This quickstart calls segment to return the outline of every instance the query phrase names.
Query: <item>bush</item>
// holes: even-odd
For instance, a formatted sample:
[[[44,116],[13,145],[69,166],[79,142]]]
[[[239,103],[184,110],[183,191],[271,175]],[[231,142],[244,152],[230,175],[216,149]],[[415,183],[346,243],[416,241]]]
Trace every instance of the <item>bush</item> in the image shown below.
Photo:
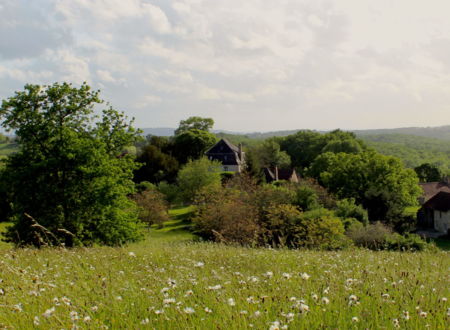
[[[266,209],[266,220],[263,227],[262,239],[264,243],[276,247],[286,247],[284,246],[293,247],[295,244],[296,239],[295,236],[295,226],[300,217],[301,213],[295,205],[287,204],[278,204],[276,205],[272,205]]]
[[[350,240],[345,236],[343,223],[341,221],[338,217],[334,216],[333,212],[325,209],[319,209],[311,211],[305,212],[301,214],[299,221],[295,229],[296,233],[296,245],[311,248],[316,248],[330,250],[342,249],[351,245]]]
[[[295,204],[299,206],[302,210],[307,211],[319,208],[320,206],[317,195],[313,189],[307,186],[301,186],[297,189],[296,193],[296,197]]]
[[[338,201],[337,200],[335,213],[337,217],[344,218],[353,218],[365,225],[368,224],[368,214],[366,210],[361,206],[356,204],[354,197],[349,199],[345,199]]]
[[[139,219],[144,223],[150,226],[154,224],[157,224],[161,226],[163,222],[169,220],[168,211],[168,207],[167,203],[163,194],[154,189],[149,189],[151,190],[146,190],[139,193],[135,194],[132,198],[139,207]]]
[[[244,245],[253,245],[257,240],[259,229],[257,222],[258,218],[258,213],[256,207],[248,202],[245,192],[233,189],[222,189],[219,187],[209,186],[202,189],[195,201],[197,208],[195,215],[192,219],[195,226],[195,233],[203,238],[217,241],[225,243],[238,243]]]
[[[429,244],[425,241],[418,235],[409,233],[403,236],[399,234],[395,233],[387,238],[386,243],[386,248],[390,250],[407,251],[422,251],[428,248]]]
[[[385,248],[386,241],[391,234],[391,229],[384,225],[380,221],[366,226],[360,227],[354,227],[350,228],[347,232],[347,236],[358,246],[368,248],[374,250],[380,250]]]
[[[177,202],[179,198],[179,189],[177,185],[175,184],[171,184],[164,181],[161,181],[157,186],[157,190],[164,195],[167,202],[171,205]]]

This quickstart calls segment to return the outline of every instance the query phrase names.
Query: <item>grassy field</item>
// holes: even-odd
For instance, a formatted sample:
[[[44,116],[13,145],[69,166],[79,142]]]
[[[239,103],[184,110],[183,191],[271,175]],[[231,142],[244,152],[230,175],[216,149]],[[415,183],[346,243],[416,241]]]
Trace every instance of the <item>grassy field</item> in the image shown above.
[[[412,329],[449,329],[450,323],[449,287],[450,253],[420,253],[373,252],[362,250],[336,252],[298,251],[242,248],[192,241],[193,237],[187,230],[186,214],[190,209],[171,210],[172,220],[163,228],[150,230],[146,240],[123,248],[98,248],[23,250],[2,249],[0,260],[0,328],[33,329],[68,329],[75,326],[85,329],[109,328],[114,329],[246,329],[252,327],[256,329],[321,329],[325,328],[350,329],[391,329],[397,327]]]

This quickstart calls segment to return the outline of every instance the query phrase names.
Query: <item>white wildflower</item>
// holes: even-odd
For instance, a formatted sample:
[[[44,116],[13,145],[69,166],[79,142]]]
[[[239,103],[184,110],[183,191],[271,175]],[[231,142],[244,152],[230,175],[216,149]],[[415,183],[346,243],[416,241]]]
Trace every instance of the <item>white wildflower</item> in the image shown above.
[[[393,324],[395,328],[399,328],[400,326],[399,320],[396,318],[394,319],[393,320]]]
[[[408,320],[410,319],[410,315],[408,311],[403,311],[402,316],[402,317],[404,320]]]
[[[223,287],[219,284],[218,285],[212,286],[208,286],[208,290],[219,290]]]
[[[132,257],[136,257],[136,254],[133,252],[128,252],[128,256]]]
[[[91,317],[90,316],[86,316],[83,318],[83,322],[88,323],[91,321]]]
[[[291,274],[287,273],[283,273],[282,276],[286,279],[290,279],[291,278]]]
[[[359,322],[359,318],[355,316],[356,317],[352,317],[352,322],[356,322],[354,323]]]
[[[22,306],[22,304],[17,304],[13,306],[13,310],[17,312],[21,312],[23,311]]]
[[[322,299],[321,300],[323,304],[329,304],[330,300],[326,297],[322,297]]]
[[[163,304],[174,304],[176,302],[175,298],[168,298],[163,300]]]
[[[38,316],[35,316],[33,320],[33,323],[35,326],[39,326],[40,324],[40,320]]]
[[[261,313],[258,309],[257,311],[255,311],[253,315],[255,316],[253,317],[258,317],[262,314]]]
[[[143,325],[149,324],[150,322],[151,321],[147,318],[143,319],[140,323]]]
[[[318,295],[313,293],[311,296],[313,300],[317,301],[318,299]]]
[[[48,318],[55,312],[55,307],[53,307],[51,308],[46,310],[42,315],[43,317]]]
[[[98,310],[98,306],[92,306],[91,309],[91,311],[96,312]]]
[[[306,273],[301,273],[300,275],[303,280],[308,280],[310,277],[311,276]]]
[[[200,268],[204,267],[204,263],[202,262],[196,262],[198,263],[194,264],[194,267]]]
[[[269,278],[273,277],[273,272],[269,271],[265,273],[264,276]]]
[[[421,311],[419,312],[419,316],[423,318],[427,318],[427,312]]]
[[[279,321],[276,321],[272,322],[271,326],[270,326],[269,330],[280,330],[280,323]]]
[[[70,317],[72,321],[75,321],[79,319],[78,313],[75,311],[71,311],[70,313]]]
[[[205,307],[204,311],[207,313],[212,313],[212,310],[210,308],[206,307]]]
[[[233,298],[229,298],[227,302],[228,302],[228,305],[233,306],[237,305],[236,304],[234,299]]]
[[[195,313],[195,310],[194,309],[190,307],[185,307],[187,308],[183,308],[185,309],[183,310],[185,314],[191,314]]]

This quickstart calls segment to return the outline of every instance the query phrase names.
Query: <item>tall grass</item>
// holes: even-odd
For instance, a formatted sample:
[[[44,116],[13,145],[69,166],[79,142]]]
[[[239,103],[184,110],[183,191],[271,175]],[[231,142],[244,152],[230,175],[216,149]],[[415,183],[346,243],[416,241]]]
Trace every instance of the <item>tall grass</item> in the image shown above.
[[[56,249],[25,249],[0,251],[0,328],[9,327],[20,329],[68,329],[74,326],[89,329],[105,328],[158,329],[273,329],[287,327],[292,329],[349,328],[390,329],[398,326],[410,329],[445,329],[449,327],[449,278],[450,256],[448,252],[424,253],[371,252],[364,250],[331,252],[255,249],[189,241],[193,237],[181,227],[184,219],[177,218],[165,228],[151,230],[146,241],[123,248],[82,248],[70,250]]]

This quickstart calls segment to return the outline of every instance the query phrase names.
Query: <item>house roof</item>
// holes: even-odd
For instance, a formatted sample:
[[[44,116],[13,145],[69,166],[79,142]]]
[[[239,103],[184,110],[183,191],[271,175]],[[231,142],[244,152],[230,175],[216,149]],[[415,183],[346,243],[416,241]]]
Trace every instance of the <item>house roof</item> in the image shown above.
[[[427,183],[421,183],[420,185],[422,188],[424,192],[424,200],[426,201],[428,200],[438,193],[442,191],[442,192],[446,192],[450,193],[450,184],[446,182],[429,182]]]
[[[450,192],[447,192],[441,191],[428,200],[423,206],[424,208],[428,208],[444,212],[446,212],[450,210]]]
[[[276,171],[278,171],[278,180],[290,180],[291,178],[294,174],[295,173],[295,169],[274,169],[272,170],[266,167],[267,168],[263,168],[263,171],[266,178],[266,181],[269,182],[276,180],[275,170]]]
[[[213,146],[207,151],[204,153],[211,159],[218,160],[224,165],[238,165],[244,161],[240,158],[241,156],[239,152],[239,148],[231,143],[227,139],[223,138]]]

